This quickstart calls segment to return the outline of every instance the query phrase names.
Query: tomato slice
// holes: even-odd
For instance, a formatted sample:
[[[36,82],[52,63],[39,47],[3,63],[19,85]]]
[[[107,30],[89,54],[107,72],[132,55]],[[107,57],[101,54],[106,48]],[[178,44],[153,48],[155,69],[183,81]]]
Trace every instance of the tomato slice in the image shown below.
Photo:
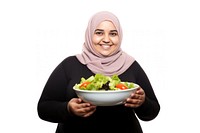
[[[128,87],[122,83],[120,83],[116,85],[116,88],[118,88],[122,90],[128,89]]]
[[[86,88],[87,85],[91,83],[88,81],[86,81],[84,82],[80,85],[80,88]]]

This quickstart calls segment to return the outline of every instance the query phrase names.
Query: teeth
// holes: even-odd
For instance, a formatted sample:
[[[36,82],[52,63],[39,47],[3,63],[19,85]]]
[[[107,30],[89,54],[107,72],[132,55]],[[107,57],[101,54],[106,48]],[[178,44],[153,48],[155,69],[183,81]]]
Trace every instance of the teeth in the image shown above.
[[[101,45],[103,49],[107,50],[108,49],[110,48],[110,45]]]

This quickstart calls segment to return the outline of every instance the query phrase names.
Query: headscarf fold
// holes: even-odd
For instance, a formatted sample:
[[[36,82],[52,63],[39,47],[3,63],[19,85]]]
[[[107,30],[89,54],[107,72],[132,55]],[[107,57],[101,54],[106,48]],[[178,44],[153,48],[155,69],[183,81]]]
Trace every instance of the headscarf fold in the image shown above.
[[[87,66],[92,72],[96,74],[98,73],[103,74],[107,76],[111,76],[115,74],[118,75],[119,75],[126,71],[131,65],[135,60],[134,58],[123,51],[122,50],[120,46],[121,46],[122,38],[122,31],[119,20],[118,19],[115,15],[110,12],[106,11],[101,11],[103,12],[99,12],[93,15],[89,21],[88,26],[85,33],[85,41],[83,45],[82,53],[76,55],[77,59],[83,64]],[[93,49],[92,37],[97,26],[104,21],[109,21],[113,23],[117,30],[119,37],[119,41],[120,39],[117,49],[109,56],[104,56],[97,52],[96,52],[94,48]]]

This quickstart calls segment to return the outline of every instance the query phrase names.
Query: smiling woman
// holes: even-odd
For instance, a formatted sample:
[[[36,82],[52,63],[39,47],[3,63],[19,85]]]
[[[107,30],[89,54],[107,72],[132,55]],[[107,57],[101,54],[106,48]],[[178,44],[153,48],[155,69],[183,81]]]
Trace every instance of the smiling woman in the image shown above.
[[[153,120],[158,114],[160,110],[160,106],[150,82],[146,74],[140,65],[136,60],[121,49],[122,37],[122,30],[118,18],[113,13],[106,11],[95,13],[91,18],[85,31],[85,41],[83,45],[82,53],[67,57],[57,66],[48,79],[38,103],[38,113],[40,118],[47,121],[58,123],[56,133],[84,132],[91,133],[108,133],[112,132],[135,133],[141,133],[143,132],[138,119],[146,121]],[[76,92],[73,88],[76,83],[79,83],[82,77],[88,78],[96,74],[101,74],[113,78],[114,75],[118,75],[121,80],[128,83],[134,83],[138,85],[136,90],[134,87],[126,86],[119,84],[114,85],[114,88],[121,88],[117,91],[109,90],[103,92],[110,92],[104,95],[102,90],[93,98],[97,97],[105,103],[109,102],[109,99],[113,100],[115,97],[115,103],[103,104],[95,104],[80,97],[78,97],[80,93],[75,93],[80,90],[79,88]],[[83,88],[87,88],[93,84],[85,81],[81,86]],[[91,94],[84,91],[84,95]],[[116,94],[123,97],[116,97]],[[103,85],[107,86],[107,82]],[[127,87],[131,89],[125,89]],[[106,95],[108,94],[114,94],[112,95]],[[118,126],[119,122],[121,126]]]
[[[81,63],[87,65],[87,66],[92,72],[97,73],[102,73],[106,75],[113,76],[111,75],[116,74],[118,75],[123,73],[135,60],[132,56],[129,55],[125,52],[121,50],[122,35],[123,35],[120,23],[118,19],[115,15],[111,13],[106,11],[104,11],[94,14],[88,23],[88,26],[86,30],[85,38],[85,42],[83,46],[83,53],[81,54],[76,55],[76,56]]]
[[[97,53],[99,53],[104,56],[108,56],[115,52],[119,46],[119,38],[118,33],[113,23],[109,21],[104,21],[100,23],[97,27],[94,33],[92,40],[94,45],[93,45],[95,50],[96,50]]]

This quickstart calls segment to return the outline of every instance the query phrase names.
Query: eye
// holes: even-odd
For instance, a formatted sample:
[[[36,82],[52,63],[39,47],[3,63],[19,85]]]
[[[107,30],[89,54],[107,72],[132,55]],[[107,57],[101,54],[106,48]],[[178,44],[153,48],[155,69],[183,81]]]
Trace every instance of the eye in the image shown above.
[[[111,32],[110,35],[113,36],[117,36],[119,34],[116,32]]]
[[[99,36],[104,34],[103,33],[102,31],[101,31],[96,31],[95,34]]]

